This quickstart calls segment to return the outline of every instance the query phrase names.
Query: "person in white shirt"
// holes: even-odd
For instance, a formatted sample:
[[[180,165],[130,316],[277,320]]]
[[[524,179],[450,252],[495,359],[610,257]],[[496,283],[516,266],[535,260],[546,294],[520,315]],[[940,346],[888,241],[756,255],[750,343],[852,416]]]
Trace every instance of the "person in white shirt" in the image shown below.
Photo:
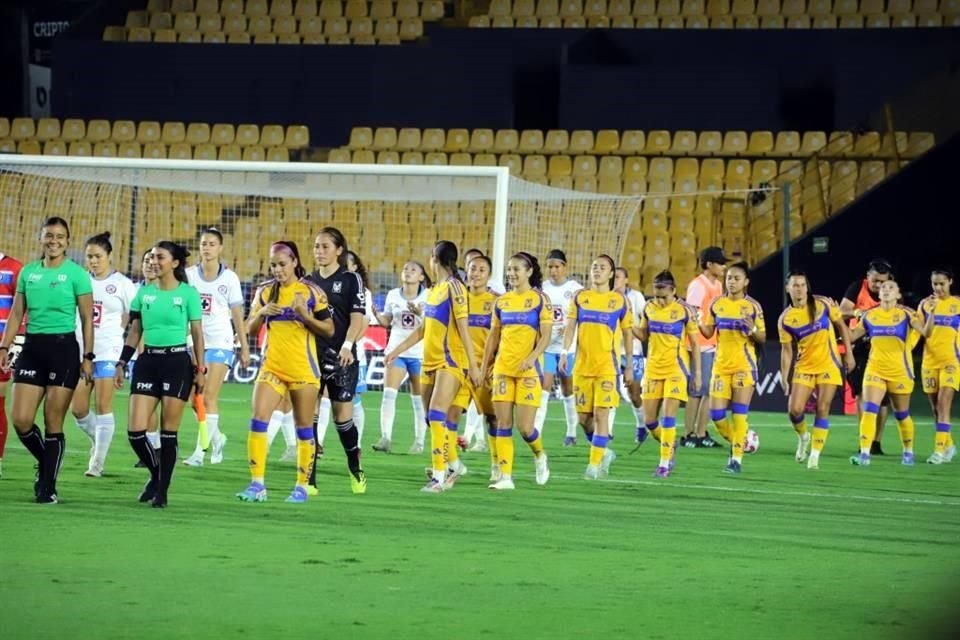
[[[635,426],[636,432],[635,440],[638,444],[643,442],[649,434],[644,422],[642,399],[642,381],[645,368],[645,360],[643,344],[639,337],[639,325],[646,302],[645,298],[641,292],[630,287],[628,271],[624,268],[619,266],[615,272],[615,290],[621,293],[627,298],[633,318],[634,334],[632,357],[625,355],[622,364],[622,368],[631,367],[633,374],[633,381],[622,390],[622,394],[634,407]]]
[[[404,381],[409,378],[411,401],[414,417],[414,442],[410,453],[422,453],[427,425],[421,392],[420,377],[422,369],[423,345],[422,340],[399,356],[386,371],[380,417],[381,438],[373,446],[374,450],[389,453],[392,449],[392,441],[398,391]],[[390,334],[385,352],[389,353],[405,340],[423,324],[423,314],[427,291],[431,283],[423,265],[414,261],[404,263],[400,276],[401,286],[388,292],[382,314],[374,311],[377,321],[383,326],[389,328]]]
[[[561,372],[558,367],[563,346],[563,337],[566,314],[573,296],[584,287],[576,281],[567,279],[567,261],[564,251],[555,248],[547,254],[546,260],[548,280],[543,283],[542,289],[550,303],[554,321],[550,342],[544,355],[543,393],[535,421],[535,429],[542,434],[548,410],[548,403],[553,390],[555,377],[559,376],[564,408],[566,427],[564,446],[575,446],[578,421],[573,393],[572,377]],[[571,352],[568,356],[568,371],[573,371],[575,353]]]
[[[239,278],[236,273],[221,262],[223,250],[223,235],[217,228],[209,227],[202,232],[200,238],[200,263],[187,269],[188,281],[200,294],[203,317],[202,322],[205,350],[205,360],[208,370],[203,399],[211,450],[210,463],[215,464],[222,462],[226,436],[219,430],[219,395],[223,382],[234,363],[235,335],[240,347],[240,358],[243,368],[249,366],[250,354],[243,314],[244,302]],[[191,456],[183,461],[187,466],[203,466],[205,451],[198,433],[197,447]]]
[[[124,344],[124,333],[129,318],[130,304],[136,293],[136,287],[130,279],[114,270],[112,263],[112,245],[109,231],[91,237],[86,243],[85,252],[86,264],[91,276],[93,293],[94,371],[92,384],[81,379],[72,400],[71,409],[78,427],[91,439],[92,445],[86,477],[102,477],[106,458],[115,430],[115,420],[113,411],[115,364],[119,358]],[[90,411],[90,394],[94,394],[94,412]],[[83,343],[78,329],[78,342]]]

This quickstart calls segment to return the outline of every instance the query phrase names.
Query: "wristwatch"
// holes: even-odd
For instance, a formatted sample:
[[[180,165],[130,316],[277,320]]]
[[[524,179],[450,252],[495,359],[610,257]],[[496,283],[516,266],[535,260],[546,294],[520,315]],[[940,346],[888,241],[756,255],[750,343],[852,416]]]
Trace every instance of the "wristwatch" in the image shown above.
[[[88,352],[83,355],[83,359],[86,360],[93,361],[97,358],[96,357],[95,353],[91,352]]]

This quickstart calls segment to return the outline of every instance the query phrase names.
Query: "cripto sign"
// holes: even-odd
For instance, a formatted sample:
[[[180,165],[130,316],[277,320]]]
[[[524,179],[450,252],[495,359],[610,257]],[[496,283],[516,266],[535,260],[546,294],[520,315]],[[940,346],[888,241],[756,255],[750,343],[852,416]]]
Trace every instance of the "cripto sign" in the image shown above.
[[[51,38],[55,36],[59,33],[66,30],[71,24],[67,21],[48,21],[44,22],[35,22],[32,26],[32,33],[34,37],[41,38]]]

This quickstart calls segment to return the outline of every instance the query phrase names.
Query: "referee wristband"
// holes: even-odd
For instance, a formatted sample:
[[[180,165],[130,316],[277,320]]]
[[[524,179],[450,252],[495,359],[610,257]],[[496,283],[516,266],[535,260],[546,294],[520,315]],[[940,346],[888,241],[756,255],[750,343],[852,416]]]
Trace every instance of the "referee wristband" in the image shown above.
[[[345,340],[342,345],[341,347],[341,351],[345,349],[349,350],[353,350],[352,349],[354,345],[353,341]]]

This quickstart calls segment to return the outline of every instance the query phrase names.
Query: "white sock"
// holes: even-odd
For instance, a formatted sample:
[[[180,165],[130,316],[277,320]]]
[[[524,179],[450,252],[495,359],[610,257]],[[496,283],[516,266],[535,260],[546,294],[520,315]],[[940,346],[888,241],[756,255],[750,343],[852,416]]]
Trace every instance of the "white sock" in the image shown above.
[[[211,414],[207,414],[207,421],[208,433],[211,443],[218,441],[221,435],[219,428],[219,414]]]
[[[318,425],[317,429],[318,437],[317,445],[322,446],[325,439],[325,437],[330,420],[332,408],[331,402],[329,398],[323,397],[320,402],[318,417]]]
[[[285,445],[288,449],[291,448],[296,447],[297,443],[296,430],[294,422],[294,418],[292,410],[282,414],[282,420],[280,426],[281,431],[284,437]]]
[[[642,405],[639,407],[634,407],[635,425],[638,429],[641,425],[645,425],[645,418],[643,409]]]
[[[392,440],[392,436],[395,418],[396,404],[398,393],[398,389],[385,388],[383,392],[380,413],[380,424],[381,436],[387,440]]]
[[[427,427],[425,410],[422,397],[411,393],[411,404],[413,409],[414,419],[414,426],[415,442],[420,445],[424,444]]]
[[[360,396],[357,396],[354,401],[353,410],[353,422],[358,432],[358,444],[362,443],[365,424],[365,410],[360,399]]]
[[[86,416],[75,419],[78,427],[82,432],[90,438],[92,442],[95,440],[96,417],[92,412],[88,412]]]
[[[113,412],[106,414],[98,414],[96,418],[94,456],[94,460],[101,468],[104,465],[106,456],[114,435],[115,429],[115,421]]]
[[[578,424],[578,421],[574,395],[563,397],[563,403],[566,422],[566,437],[576,437]]]
[[[534,428],[543,435],[545,422],[548,412],[550,396],[550,392],[544,389],[541,394],[541,402],[535,416]]]
[[[614,428],[616,416],[616,409],[611,408],[608,413],[608,435],[613,437],[614,433]]]
[[[268,424],[267,434],[268,438],[268,449],[269,449],[280,430],[284,414],[278,410],[274,410]]]
[[[160,449],[161,443],[160,445],[159,431],[146,431],[146,437],[152,448],[157,450]]]
[[[486,442],[482,428],[482,417],[474,402],[471,402],[467,410],[467,415],[465,423],[465,430],[464,437],[468,443],[479,442]]]

